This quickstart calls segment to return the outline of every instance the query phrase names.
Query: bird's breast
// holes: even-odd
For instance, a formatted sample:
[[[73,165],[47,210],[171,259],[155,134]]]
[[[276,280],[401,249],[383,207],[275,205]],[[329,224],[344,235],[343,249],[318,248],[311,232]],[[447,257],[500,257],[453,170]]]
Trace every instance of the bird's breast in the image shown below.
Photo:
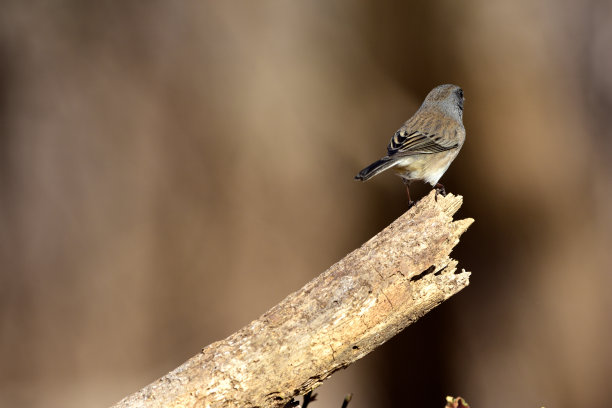
[[[399,159],[395,168],[396,173],[402,178],[410,180],[422,180],[429,183],[434,187],[446,171],[458,153],[459,149],[452,149],[454,150],[439,153],[429,154],[422,154],[406,157]]]

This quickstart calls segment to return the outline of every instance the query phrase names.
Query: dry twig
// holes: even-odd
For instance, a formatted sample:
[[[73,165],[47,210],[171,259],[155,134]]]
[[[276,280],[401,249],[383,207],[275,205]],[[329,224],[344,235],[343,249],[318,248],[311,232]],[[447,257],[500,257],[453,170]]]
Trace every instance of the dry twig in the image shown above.
[[[304,394],[320,385],[330,375],[369,353],[439,304],[468,285],[469,272],[456,272],[457,262],[448,257],[460,236],[474,220],[468,219],[453,221],[452,217],[461,205],[462,197],[449,194],[443,197],[432,192],[381,232],[250,324],[223,340],[211,344],[175,370],[116,404],[114,408],[154,407],[282,407],[293,397]]]

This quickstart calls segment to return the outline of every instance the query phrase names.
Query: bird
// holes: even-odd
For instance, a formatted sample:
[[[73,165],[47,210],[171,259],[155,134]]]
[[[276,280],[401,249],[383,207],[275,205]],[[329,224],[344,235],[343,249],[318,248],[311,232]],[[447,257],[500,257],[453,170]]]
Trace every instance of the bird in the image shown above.
[[[392,168],[405,184],[410,207],[413,203],[410,198],[409,186],[412,181],[419,180],[429,183],[436,189],[436,194],[446,195],[444,187],[439,181],[459,152],[465,141],[466,133],[463,123],[464,94],[461,87],[451,84],[444,84],[436,87],[429,92],[419,109],[395,133],[387,146],[387,155],[366,167],[355,176],[356,180],[365,181],[384,171]]]

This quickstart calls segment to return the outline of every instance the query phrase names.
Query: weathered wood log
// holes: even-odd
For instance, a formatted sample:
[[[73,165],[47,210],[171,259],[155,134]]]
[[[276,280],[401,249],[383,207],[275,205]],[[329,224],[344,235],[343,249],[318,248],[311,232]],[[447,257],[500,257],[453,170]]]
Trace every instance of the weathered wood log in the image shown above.
[[[452,217],[462,204],[462,197],[449,194],[443,197],[432,191],[393,223],[296,292],[290,295],[259,318],[227,338],[209,345],[178,368],[116,404],[114,408],[154,407],[281,407],[293,398],[317,387],[336,370],[343,368],[372,351],[442,302],[469,284],[469,272],[455,270],[458,262],[448,257],[460,236],[474,220],[468,219],[453,221]]]

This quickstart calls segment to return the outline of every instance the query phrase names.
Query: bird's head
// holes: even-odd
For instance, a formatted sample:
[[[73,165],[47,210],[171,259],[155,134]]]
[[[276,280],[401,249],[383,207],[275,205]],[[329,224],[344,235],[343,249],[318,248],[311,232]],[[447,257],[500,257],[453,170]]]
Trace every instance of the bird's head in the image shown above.
[[[436,87],[427,95],[420,109],[428,108],[426,109],[438,109],[449,115],[454,117],[459,120],[462,120],[464,101],[465,100],[463,90],[458,86],[450,84],[445,84]]]

